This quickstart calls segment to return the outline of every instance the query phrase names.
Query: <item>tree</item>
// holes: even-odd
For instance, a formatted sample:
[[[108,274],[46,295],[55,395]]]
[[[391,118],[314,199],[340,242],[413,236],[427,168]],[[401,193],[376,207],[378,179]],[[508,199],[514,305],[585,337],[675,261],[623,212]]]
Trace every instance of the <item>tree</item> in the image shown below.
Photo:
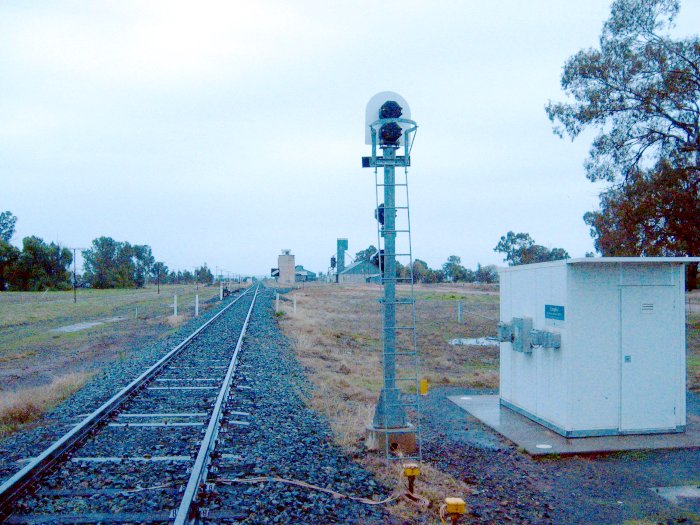
[[[84,260],[84,278],[89,282],[92,287],[101,289],[108,288],[112,288],[116,286],[117,254],[121,249],[120,244],[110,237],[103,237],[93,240],[91,248],[82,252]]]
[[[413,277],[415,282],[425,282],[431,270],[426,262],[416,258],[413,262]]]
[[[369,262],[374,254],[378,251],[374,245],[370,245],[369,247],[363,250],[358,251],[355,255],[355,261],[358,262],[365,261]]]
[[[604,23],[599,49],[584,50],[569,58],[564,67],[561,83],[564,91],[575,100],[569,103],[548,103],[546,110],[557,134],[575,139],[584,129],[598,129],[585,165],[587,176],[591,181],[607,181],[611,185],[601,193],[600,211],[588,212],[584,219],[591,227],[597,250],[604,255],[698,255],[697,230],[700,214],[700,125],[700,39],[696,37],[673,40],[667,33],[679,11],[679,0],[617,0],[612,3],[610,18]],[[691,272],[694,278],[698,268],[695,264]],[[681,202],[682,210],[677,209],[676,202]]]
[[[507,256],[503,260],[508,262],[510,266],[556,260],[569,258],[568,252],[561,248],[549,249],[543,246],[535,244],[535,241],[526,233],[516,233],[510,231],[504,236],[502,236],[494,251],[503,253]]]
[[[510,230],[506,235],[501,237],[494,251],[506,254],[505,261],[508,261],[510,265],[515,265],[524,264],[522,261],[522,252],[527,249],[531,248],[535,243],[528,233],[520,233],[516,234]]]
[[[4,212],[0,213],[0,240],[9,243],[11,239],[15,232],[15,225],[17,221],[17,217],[13,215],[9,210]]]
[[[203,266],[195,269],[195,275],[197,282],[205,284],[211,284],[215,278],[205,262]]]
[[[468,270],[461,265],[461,258],[455,255],[448,256],[447,262],[443,264],[442,269],[445,279],[454,282],[463,281],[467,281]]]
[[[690,170],[677,170],[663,162],[657,171],[647,174],[637,173],[632,175],[629,183],[606,191],[601,196],[600,210],[586,213],[583,218],[590,227],[596,250],[608,256],[644,255],[649,256],[678,256],[700,253],[700,179],[692,176]],[[687,289],[697,288],[697,264],[688,265]]]
[[[475,280],[480,283],[495,283],[499,281],[499,277],[497,269],[495,265],[488,265],[482,267],[480,263],[477,263],[477,268],[475,272],[474,271]]]
[[[679,0],[615,0],[611,7],[611,17],[605,22],[600,39],[600,49],[583,50],[567,60],[561,81],[564,91],[575,99],[573,103],[549,103],[546,108],[549,118],[555,125],[555,132],[561,136],[566,133],[573,139],[583,130],[590,127],[598,128],[599,133],[592,145],[586,168],[590,180],[615,181],[627,177],[644,166],[651,166],[665,159],[675,166],[699,168],[700,132],[698,125],[700,114],[700,40],[696,37],[673,41],[664,31],[671,26],[679,10]]]
[[[162,262],[157,262],[152,265],[151,271],[151,275],[154,281],[161,283],[161,284],[167,282],[168,276],[169,271],[167,266]]]
[[[108,237],[103,237],[93,240],[91,249],[83,251],[84,265],[84,278],[95,288],[119,288],[140,287],[144,285],[146,275],[151,271],[155,260],[148,245],[132,245],[127,242],[120,242]]]
[[[9,286],[13,271],[15,268],[20,256],[20,250],[10,244],[10,243],[0,239],[0,291],[5,291]]]
[[[134,265],[133,274],[133,281],[135,286],[140,288],[144,286],[146,282],[146,276],[150,273],[155,261],[151,248],[147,245],[132,245],[131,250]]]
[[[71,251],[54,243],[47,244],[41,239],[35,236],[23,238],[23,249],[9,270],[8,281],[9,287],[13,290],[36,291],[50,289],[70,289],[70,273],[68,269],[73,260]]]
[[[445,274],[443,270],[437,270],[429,269],[428,273],[425,277],[423,282],[430,283],[440,283],[445,281]]]
[[[473,283],[476,279],[475,272],[469,268],[465,268],[465,272],[463,278],[459,280],[464,282],[471,283]]]
[[[403,265],[400,261],[396,260],[396,277],[400,279],[404,282],[410,282],[411,276],[411,267],[408,265]]]

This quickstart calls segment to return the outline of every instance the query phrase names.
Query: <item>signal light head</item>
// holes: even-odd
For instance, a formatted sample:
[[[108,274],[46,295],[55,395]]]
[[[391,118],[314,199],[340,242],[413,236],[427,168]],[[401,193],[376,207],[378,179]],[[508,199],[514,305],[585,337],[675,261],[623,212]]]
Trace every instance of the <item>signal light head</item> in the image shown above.
[[[402,114],[402,109],[400,105],[396,102],[392,100],[389,100],[382,105],[379,111],[379,115],[380,119],[395,118],[399,118]]]
[[[380,145],[385,146],[396,146],[403,133],[403,129],[395,122],[391,122],[386,124],[382,125],[379,131]]]

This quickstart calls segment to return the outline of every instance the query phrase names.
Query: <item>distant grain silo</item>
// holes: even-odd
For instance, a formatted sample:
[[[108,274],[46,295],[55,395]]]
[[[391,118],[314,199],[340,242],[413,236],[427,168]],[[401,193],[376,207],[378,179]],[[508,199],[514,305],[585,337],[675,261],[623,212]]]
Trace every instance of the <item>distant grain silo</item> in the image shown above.
[[[278,257],[278,261],[279,277],[278,282],[282,284],[294,284],[295,280],[295,257],[289,249],[284,249]]]

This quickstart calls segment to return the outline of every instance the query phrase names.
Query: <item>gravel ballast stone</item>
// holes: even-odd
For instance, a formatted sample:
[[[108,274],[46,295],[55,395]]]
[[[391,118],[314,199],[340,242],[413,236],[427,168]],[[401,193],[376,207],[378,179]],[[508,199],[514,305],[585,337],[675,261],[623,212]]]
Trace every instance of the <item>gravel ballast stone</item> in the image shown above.
[[[275,482],[245,484],[232,481],[241,477],[275,476],[298,480],[346,494],[378,500],[390,493],[334,445],[328,421],[304,404],[308,385],[286,338],[282,336],[273,315],[270,291],[260,294],[240,356],[240,366],[229,397],[209,479],[218,485],[216,492],[203,496],[202,505],[207,507],[210,522],[283,523],[393,523],[383,509],[303,487]],[[17,511],[34,515],[89,515],[167,511],[176,508],[180,496],[175,489],[187,482],[187,467],[195,455],[205,427],[146,426],[103,426],[70,454],[74,459],[57,465],[43,480],[39,492],[18,502]],[[75,424],[155,362],[215,312],[211,312],[180,329],[175,336],[134,353],[133,358],[112,364],[102,374],[45,417],[41,425],[12,436],[1,444],[0,474],[7,478],[23,466],[21,460],[36,455]],[[248,309],[234,307],[222,317],[227,324],[201,334],[158,378],[170,381],[151,381],[148,386],[169,387],[193,385],[183,377],[205,379],[197,385],[214,384],[206,378],[222,378],[237,339],[237,331]],[[216,390],[145,390],[122,406],[121,413],[210,413],[216,396]],[[203,422],[208,416],[169,418],[175,422]],[[141,461],[152,456],[179,456],[179,461]],[[109,421],[120,425],[133,420],[114,415]],[[111,461],[95,462],[80,458],[111,457]],[[193,374],[187,367],[205,365]]]
[[[219,479],[217,493],[211,503],[210,509],[236,508],[247,515],[246,523],[364,523],[392,523],[392,519],[381,506],[372,506],[348,499],[340,499],[329,494],[285,483],[271,481],[252,484],[232,482],[233,479],[268,476],[301,481],[349,495],[376,500],[385,499],[391,492],[335,446],[327,419],[306,406],[304,397],[309,385],[288,341],[281,333],[272,313],[272,294],[268,292],[259,298],[241,354],[239,370],[234,381],[236,389],[227,406],[228,411],[249,413],[249,417],[231,416],[239,420],[245,419],[250,425],[229,425],[221,436],[216,452],[241,458],[235,461],[215,460],[210,478]]]

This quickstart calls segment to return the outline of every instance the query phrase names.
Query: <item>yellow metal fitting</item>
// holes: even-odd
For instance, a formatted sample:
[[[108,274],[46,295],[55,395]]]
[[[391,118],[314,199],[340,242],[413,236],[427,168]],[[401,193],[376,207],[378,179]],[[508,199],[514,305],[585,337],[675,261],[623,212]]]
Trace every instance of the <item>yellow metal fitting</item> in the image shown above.
[[[420,394],[423,395],[427,395],[428,393],[428,380],[426,379],[421,379],[420,382]]]
[[[403,467],[404,471],[404,475],[407,477],[416,477],[420,475],[420,469],[418,464],[414,463],[406,463]]]
[[[466,513],[466,503],[462,498],[450,497],[445,498],[446,512],[449,514],[459,514],[461,515]]]

